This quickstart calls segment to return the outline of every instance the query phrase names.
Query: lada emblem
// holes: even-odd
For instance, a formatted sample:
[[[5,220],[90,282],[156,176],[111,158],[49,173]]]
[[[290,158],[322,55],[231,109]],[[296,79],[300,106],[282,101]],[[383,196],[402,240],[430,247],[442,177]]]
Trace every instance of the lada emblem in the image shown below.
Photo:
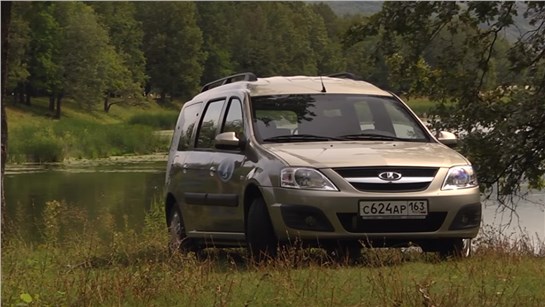
[[[381,172],[383,173],[379,173],[378,176],[379,178],[385,181],[390,181],[390,182],[399,180],[402,178],[402,174],[395,172]]]

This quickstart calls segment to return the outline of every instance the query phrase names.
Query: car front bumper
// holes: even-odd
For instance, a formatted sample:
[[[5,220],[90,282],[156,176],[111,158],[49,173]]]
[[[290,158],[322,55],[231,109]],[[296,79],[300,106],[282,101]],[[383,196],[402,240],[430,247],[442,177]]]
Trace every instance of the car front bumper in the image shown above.
[[[446,238],[473,238],[478,234],[481,218],[481,206],[478,188],[449,191],[427,191],[404,193],[365,193],[358,191],[325,191],[303,190],[273,187],[262,187],[263,195],[268,206],[270,217],[277,236],[280,241],[288,241],[298,239],[305,241],[330,240],[375,240],[413,241]],[[424,218],[404,218],[362,219],[359,213],[359,201],[394,201],[427,200],[428,204],[428,215]]]

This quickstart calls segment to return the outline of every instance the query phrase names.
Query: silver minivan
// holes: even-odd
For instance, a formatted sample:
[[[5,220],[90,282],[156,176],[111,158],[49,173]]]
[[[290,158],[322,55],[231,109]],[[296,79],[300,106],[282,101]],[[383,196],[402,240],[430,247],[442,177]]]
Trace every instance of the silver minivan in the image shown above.
[[[218,80],[204,86],[201,92],[183,105],[176,126],[169,153],[166,177],[165,213],[170,235],[170,248],[193,252],[206,247],[247,247],[255,260],[276,256],[278,246],[297,241],[309,246],[320,247],[333,254],[357,257],[363,247],[403,247],[417,245],[425,251],[437,252],[444,256],[461,256],[469,253],[470,239],[477,235],[481,221],[481,204],[476,174],[469,161],[450,147],[457,142],[454,135],[444,132],[435,137],[400,98],[369,83],[351,79],[350,75],[324,76],[302,76],[257,78],[253,73],[243,73]]]

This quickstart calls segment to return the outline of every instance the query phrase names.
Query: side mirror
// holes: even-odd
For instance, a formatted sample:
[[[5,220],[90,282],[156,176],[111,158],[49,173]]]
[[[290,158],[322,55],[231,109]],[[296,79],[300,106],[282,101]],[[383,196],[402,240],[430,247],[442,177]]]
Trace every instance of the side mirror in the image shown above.
[[[455,147],[457,144],[458,140],[455,134],[448,132],[444,131],[440,131],[442,132],[439,132],[437,136],[436,136],[439,141],[445,145],[446,145],[450,147]]]
[[[226,132],[218,134],[215,138],[215,147],[219,149],[225,149],[229,150],[242,149],[244,144],[244,142],[238,139],[236,136],[235,132]]]

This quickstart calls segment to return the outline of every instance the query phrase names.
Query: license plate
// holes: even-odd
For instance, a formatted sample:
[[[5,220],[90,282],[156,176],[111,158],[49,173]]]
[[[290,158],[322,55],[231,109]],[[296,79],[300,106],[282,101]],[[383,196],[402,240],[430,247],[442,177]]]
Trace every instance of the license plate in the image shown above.
[[[399,219],[409,218],[412,219],[425,218],[428,213],[428,200],[409,200],[407,201],[359,201],[359,210],[360,216],[364,219],[378,219],[382,218]]]

